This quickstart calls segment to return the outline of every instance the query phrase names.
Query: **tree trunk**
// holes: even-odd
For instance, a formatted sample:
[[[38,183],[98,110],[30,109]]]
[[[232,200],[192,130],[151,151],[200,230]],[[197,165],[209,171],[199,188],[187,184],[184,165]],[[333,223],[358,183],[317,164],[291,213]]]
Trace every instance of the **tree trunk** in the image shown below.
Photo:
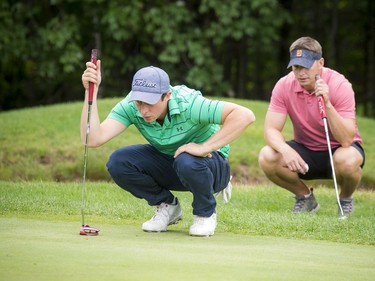
[[[365,27],[366,38],[365,42],[367,42],[366,54],[364,58],[364,65],[366,65],[367,71],[366,70],[367,77],[366,81],[367,81],[365,89],[365,93],[364,112],[365,116],[370,116],[375,117],[375,20],[373,15],[375,14],[375,6],[373,0],[367,0],[368,5],[367,14],[368,19],[367,24]]]
[[[330,46],[328,54],[328,58],[330,58],[331,62],[331,64],[337,66],[340,60],[338,57],[338,52],[336,52],[337,48],[338,48],[337,37],[339,21],[338,12],[338,0],[334,0],[332,1],[331,20],[331,26],[329,36],[329,44]]]

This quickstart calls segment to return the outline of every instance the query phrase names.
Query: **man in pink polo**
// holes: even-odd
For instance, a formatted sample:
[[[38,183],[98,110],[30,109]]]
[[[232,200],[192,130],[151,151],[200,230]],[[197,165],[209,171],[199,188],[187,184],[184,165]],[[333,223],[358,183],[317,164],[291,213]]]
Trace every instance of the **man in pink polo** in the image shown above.
[[[266,176],[273,182],[295,194],[294,213],[309,212],[316,212],[320,207],[315,198],[312,189],[306,185],[305,180],[320,179],[332,179],[332,171],[323,121],[319,111],[318,96],[322,96],[325,104],[336,178],[340,188],[340,204],[346,217],[353,212],[353,194],[360,182],[365,161],[365,154],[361,145],[362,141],[357,127],[355,107],[355,94],[349,81],[341,74],[324,66],[324,59],[322,55],[322,48],[318,41],[309,37],[301,37],[290,45],[290,61],[288,67],[292,67],[292,71],[277,82],[272,92],[271,100],[265,120],[264,135],[266,146],[261,149],[259,156],[259,163]],[[293,125],[294,139],[286,141],[282,133],[288,115]],[[315,77],[319,74],[321,78],[315,81]]]

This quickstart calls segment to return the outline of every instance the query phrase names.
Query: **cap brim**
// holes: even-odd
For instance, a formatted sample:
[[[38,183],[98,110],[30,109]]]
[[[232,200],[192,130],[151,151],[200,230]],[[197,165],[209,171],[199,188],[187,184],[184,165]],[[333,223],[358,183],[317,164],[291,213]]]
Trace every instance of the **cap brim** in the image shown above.
[[[160,99],[162,94],[158,94],[152,93],[135,91],[131,91],[130,96],[128,100],[128,102],[135,101],[140,101],[144,102],[148,104],[156,104]]]
[[[312,60],[304,58],[294,58],[292,59],[291,59],[287,67],[288,68],[294,65],[303,66],[301,67],[307,68],[311,68],[315,61],[316,60]]]

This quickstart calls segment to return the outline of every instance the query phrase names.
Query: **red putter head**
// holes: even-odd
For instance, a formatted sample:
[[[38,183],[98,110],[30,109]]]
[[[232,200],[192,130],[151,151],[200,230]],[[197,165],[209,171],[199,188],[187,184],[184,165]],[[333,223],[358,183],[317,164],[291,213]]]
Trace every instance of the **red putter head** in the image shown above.
[[[95,236],[99,235],[99,232],[100,230],[96,228],[91,227],[88,225],[84,225],[81,227],[80,234],[81,235],[91,236]]]

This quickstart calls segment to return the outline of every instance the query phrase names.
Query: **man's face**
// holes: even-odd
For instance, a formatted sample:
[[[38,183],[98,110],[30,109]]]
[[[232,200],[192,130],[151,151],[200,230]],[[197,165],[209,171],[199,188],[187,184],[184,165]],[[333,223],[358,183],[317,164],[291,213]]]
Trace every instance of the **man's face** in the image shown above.
[[[148,123],[154,122],[154,121],[158,120],[163,121],[168,109],[168,102],[170,95],[170,91],[164,98],[163,100],[159,100],[156,104],[150,104],[140,101],[135,101],[135,104],[138,110],[141,114],[144,120]]]
[[[320,71],[323,66],[324,62],[324,61],[321,57],[321,59],[315,61],[311,68],[305,68],[301,66],[296,65],[292,66],[292,70],[294,74],[300,85],[308,91],[311,92],[314,90],[315,84],[315,76],[316,74],[320,74]]]

